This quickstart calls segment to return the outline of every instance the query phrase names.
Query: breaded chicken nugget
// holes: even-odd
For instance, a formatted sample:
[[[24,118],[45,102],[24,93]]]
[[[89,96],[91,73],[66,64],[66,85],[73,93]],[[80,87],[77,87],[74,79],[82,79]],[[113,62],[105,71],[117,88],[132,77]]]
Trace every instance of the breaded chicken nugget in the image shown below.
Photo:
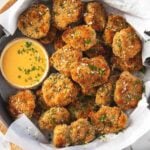
[[[71,120],[75,120],[81,118],[88,118],[88,116],[94,109],[95,105],[95,101],[93,97],[87,96],[82,96],[78,98],[79,99],[73,102],[74,103],[69,104],[67,108],[71,115]]]
[[[129,27],[125,29],[123,29],[119,32],[116,33],[114,37],[112,46],[114,55],[120,57],[118,58],[127,59],[132,58],[139,53],[142,49],[142,44],[140,39],[137,35],[135,31],[134,32],[133,28]]]
[[[107,21],[107,17],[106,12],[102,4],[98,2],[89,2],[87,5],[86,9],[86,13],[84,15],[84,20],[87,25],[91,25],[91,27],[97,31],[103,31],[105,27]]]
[[[61,36],[57,38],[54,42],[54,47],[55,51],[62,48],[66,45],[64,41],[63,41]]]
[[[116,32],[118,32],[123,29],[128,27],[129,26],[125,19],[121,16],[117,15],[109,15],[108,17],[108,21],[106,27],[104,31],[103,37],[106,44],[110,46],[112,46],[113,38]]]
[[[114,94],[114,99],[116,103],[121,109],[126,110],[133,108],[135,108],[137,105],[139,101],[142,97],[143,88],[143,84],[141,80],[138,78],[129,73],[130,72],[124,71],[120,76],[119,80],[116,82],[116,86]]]
[[[95,101],[97,105],[109,105],[113,102],[114,92],[115,84],[118,78],[118,77],[117,75],[113,75],[109,78],[108,82],[99,87],[99,89],[97,91],[96,97]]]
[[[83,144],[91,142],[93,139],[94,141],[95,135],[95,131],[94,127],[90,124],[91,123],[86,120],[88,119],[86,119],[80,118],[82,119],[78,119],[77,121],[71,123],[70,128],[70,134],[71,140],[73,145]]]
[[[19,115],[24,113],[27,117],[31,118],[34,111],[35,105],[35,97],[31,91],[29,90],[23,90],[25,91],[20,91],[15,95],[9,97],[8,105],[8,109],[10,113],[11,116],[15,118],[19,116],[17,115]]]
[[[80,50],[85,51],[89,49],[96,44],[96,33],[94,29],[93,30],[90,26],[84,25],[80,25],[82,26],[78,26],[71,29],[69,29],[65,31],[64,32],[62,36],[63,41],[68,44],[72,46],[72,47]]]
[[[121,110],[120,108],[116,107],[102,106],[102,108],[101,108],[95,113],[91,113],[91,117],[90,118],[92,123],[95,127],[96,128],[96,132],[100,134],[117,133],[125,128],[126,128],[128,119],[127,115],[122,111]]]
[[[54,53],[52,55],[50,59],[50,61],[53,67],[61,73],[67,75],[65,76],[70,76],[70,71],[72,67],[72,64],[81,60],[82,56],[82,52],[77,49],[72,48],[70,45],[67,45],[63,47],[64,48],[59,49]]]
[[[125,60],[115,56],[112,57],[112,60],[113,68],[116,68],[122,71],[131,71],[129,72],[140,71],[138,70],[142,69],[143,66],[142,61],[142,57],[141,53],[138,53],[137,55],[132,58]]]
[[[49,8],[46,6],[42,4],[35,4],[29,8],[24,12],[20,15],[18,22],[18,27],[19,29],[22,33],[23,34],[28,37],[36,39],[39,39],[46,36],[50,28],[50,21],[51,17]]]
[[[53,7],[52,11],[53,17],[53,22],[56,28],[60,30],[65,30],[68,26],[69,24],[79,21],[81,17],[83,8],[83,4],[82,4],[81,0],[53,0]]]
[[[57,147],[65,147],[71,145],[70,133],[70,129],[69,126],[68,126],[65,124],[61,125],[57,125],[54,130],[53,137],[53,144]]]
[[[53,42],[56,38],[57,30],[56,28],[52,26],[46,36],[40,39],[40,42],[44,44],[49,44]]]
[[[94,87],[96,87],[103,84],[108,81],[108,78],[110,74],[110,70],[108,65],[103,56],[99,56],[94,58],[89,59],[87,58],[83,58],[80,62],[76,63],[74,63],[73,68],[71,71],[71,73],[72,79],[80,85],[84,94],[88,94],[88,91]]]
[[[47,105],[47,106],[51,107],[58,106],[65,106],[72,102],[76,99],[76,97],[78,94],[78,90],[75,84],[66,76],[62,74],[56,73],[52,73],[44,82],[42,88],[43,96],[44,100]]]
[[[62,107],[53,107],[51,108],[42,114],[40,118],[39,119],[38,124],[40,128],[40,129],[48,131],[52,131],[55,127],[55,126],[59,124],[68,123],[70,120],[70,113],[67,111],[68,110]]]

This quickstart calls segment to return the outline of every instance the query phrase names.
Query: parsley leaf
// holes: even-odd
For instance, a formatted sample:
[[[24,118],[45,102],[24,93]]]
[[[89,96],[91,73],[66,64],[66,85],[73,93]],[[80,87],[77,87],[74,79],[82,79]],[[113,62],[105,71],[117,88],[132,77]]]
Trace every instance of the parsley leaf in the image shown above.
[[[84,43],[87,45],[91,43],[91,40],[90,39],[86,39],[85,41],[84,39]]]
[[[29,42],[27,41],[26,40],[25,45],[27,48],[31,47],[32,43],[33,42]]]
[[[97,71],[101,76],[104,75],[105,71],[105,69],[102,69],[90,64],[88,64],[88,68],[89,66],[90,70],[95,71]]]
[[[106,114],[103,114],[99,119],[100,122],[105,122],[107,118]]]

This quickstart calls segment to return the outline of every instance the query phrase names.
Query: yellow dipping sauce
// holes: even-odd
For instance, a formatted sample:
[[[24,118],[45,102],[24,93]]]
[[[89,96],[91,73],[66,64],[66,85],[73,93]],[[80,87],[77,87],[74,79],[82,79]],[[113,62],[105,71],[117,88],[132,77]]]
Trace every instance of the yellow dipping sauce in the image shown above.
[[[39,43],[33,40],[26,38],[19,38],[21,39],[17,39],[8,44],[3,51],[1,57],[1,70],[3,75],[8,82],[13,85],[17,87],[24,88],[30,88],[40,83],[45,77],[48,72],[49,66],[49,61],[48,56],[43,46]]]

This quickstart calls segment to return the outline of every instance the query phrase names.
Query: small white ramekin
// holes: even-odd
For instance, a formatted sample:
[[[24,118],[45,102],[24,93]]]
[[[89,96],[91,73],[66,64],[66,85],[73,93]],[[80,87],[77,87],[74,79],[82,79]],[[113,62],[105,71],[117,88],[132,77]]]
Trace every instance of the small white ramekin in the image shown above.
[[[25,37],[21,38],[17,38],[13,40],[9,43],[6,45],[1,54],[0,61],[0,69],[3,76],[8,83],[12,86],[18,89],[34,89],[36,88],[41,84],[48,74],[50,66],[49,63],[49,57],[47,52],[43,45],[37,41],[29,38],[24,38]],[[46,62],[46,66],[45,71],[42,77],[39,81],[39,82],[36,83],[32,85],[23,86],[15,84],[16,83],[13,83],[10,81],[9,80],[5,74],[4,70],[3,69],[3,59],[5,54],[10,46],[19,41],[21,40],[24,40],[31,41],[31,42],[39,44],[41,46],[45,56]]]

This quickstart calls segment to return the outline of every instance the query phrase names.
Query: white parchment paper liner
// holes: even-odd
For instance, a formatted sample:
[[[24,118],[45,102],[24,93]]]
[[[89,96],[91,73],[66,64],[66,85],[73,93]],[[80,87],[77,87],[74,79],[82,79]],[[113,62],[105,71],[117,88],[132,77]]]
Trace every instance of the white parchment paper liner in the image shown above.
[[[117,135],[115,134],[107,135],[105,139],[97,139],[91,143],[85,145],[63,148],[63,150],[92,150],[109,150],[107,149],[116,150],[120,150],[130,145],[150,130],[150,111],[148,108],[148,104],[147,102],[150,95],[150,71],[148,68],[146,74],[142,77],[145,82],[145,95],[144,93],[142,99],[139,103],[137,108],[130,114],[128,127],[122,132]],[[146,41],[150,38],[144,34],[144,30],[150,30],[150,6],[148,0],[102,0],[113,8],[108,7],[110,12],[116,12],[122,14],[127,20],[136,30],[139,34],[143,40],[143,54],[142,52],[143,64],[149,68],[150,64],[148,60],[150,57],[150,41]],[[25,150],[49,150],[56,149],[52,145],[47,143],[47,141],[42,134],[27,117],[23,115],[18,119],[12,123],[7,132],[5,138],[5,140],[13,142],[21,147]],[[117,11],[120,9],[122,11]]]
[[[33,1],[34,0],[17,0],[10,8],[1,14],[0,15],[0,24],[3,28],[5,33],[8,35],[13,35],[15,32],[17,28],[17,21],[20,14],[26,9],[30,6]]]
[[[5,139],[5,137],[0,131],[0,150],[10,150],[10,146],[9,141],[8,143]]]
[[[110,134],[101,139],[97,139],[91,143],[85,145],[73,146],[65,148],[62,148],[62,150],[92,150],[90,149],[97,150],[108,150],[111,146],[111,150],[120,150],[132,144],[133,143],[147,132],[150,130],[149,124],[150,120],[150,110],[146,107],[148,106],[146,98],[143,93],[143,96],[141,101],[140,101],[138,106],[130,115],[128,127],[122,132],[116,135],[117,134]],[[39,130],[39,129],[34,126],[28,118],[24,115],[23,115],[13,123],[12,124],[9,128],[5,136],[5,139],[14,143],[18,145],[24,149],[25,150],[35,150],[33,149],[40,150],[51,150],[56,149],[58,148],[54,148],[52,144],[48,144],[47,140],[45,139]]]

